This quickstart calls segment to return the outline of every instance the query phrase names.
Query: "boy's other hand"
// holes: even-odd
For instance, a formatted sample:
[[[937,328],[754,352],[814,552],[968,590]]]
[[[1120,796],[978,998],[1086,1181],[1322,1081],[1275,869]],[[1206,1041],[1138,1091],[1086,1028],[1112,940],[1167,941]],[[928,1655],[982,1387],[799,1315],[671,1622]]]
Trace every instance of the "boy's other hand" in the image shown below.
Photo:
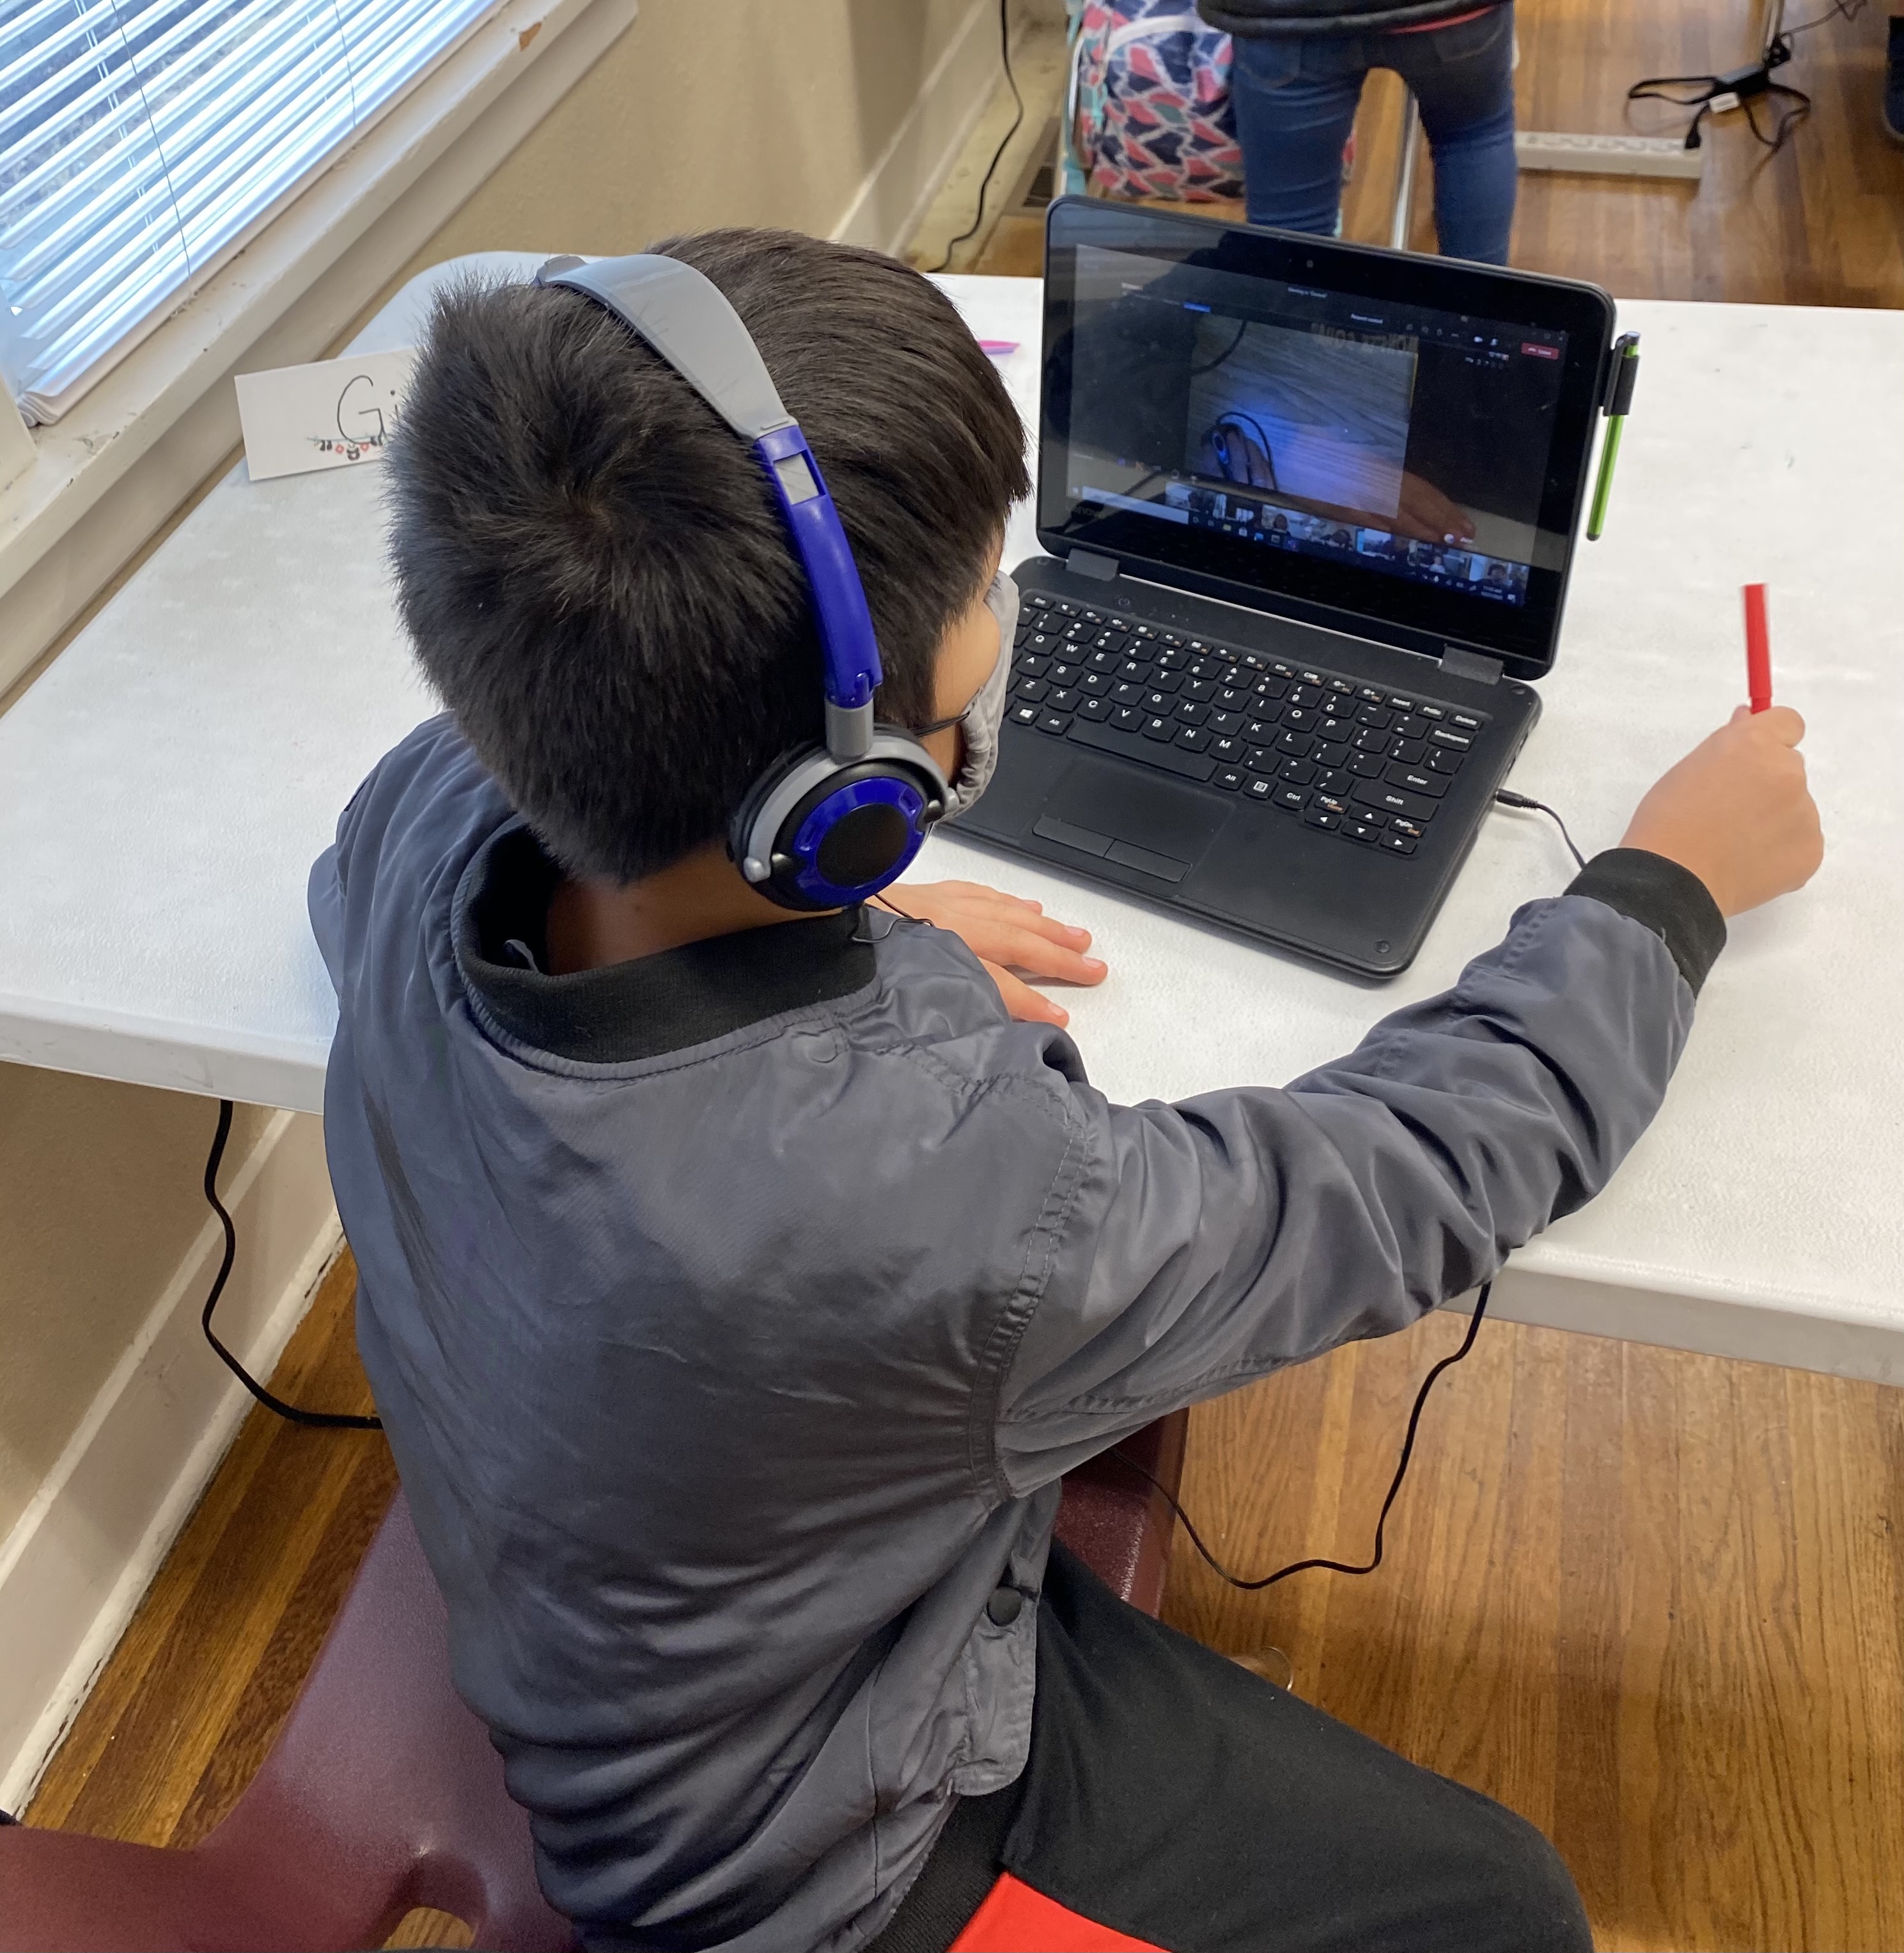
[[[902,884],[888,889],[877,900],[898,912],[956,933],[977,956],[995,983],[1011,1015],[1019,1020],[1065,1025],[1069,1015],[1061,1006],[1027,983],[1020,974],[1091,986],[1103,981],[1107,965],[1086,955],[1091,940],[1089,932],[1045,917],[1040,903],[969,882],[948,881],[930,884]]]
[[[1796,749],[1805,733],[1804,722],[1796,711],[1779,707],[1755,714],[1741,705],[1730,719],[1669,770],[1642,798],[1623,839],[1623,846],[1648,851],[1676,861],[1699,876],[1727,918],[1803,886],[1821,865],[1824,843],[1818,810],[1808,789],[1805,760]]]

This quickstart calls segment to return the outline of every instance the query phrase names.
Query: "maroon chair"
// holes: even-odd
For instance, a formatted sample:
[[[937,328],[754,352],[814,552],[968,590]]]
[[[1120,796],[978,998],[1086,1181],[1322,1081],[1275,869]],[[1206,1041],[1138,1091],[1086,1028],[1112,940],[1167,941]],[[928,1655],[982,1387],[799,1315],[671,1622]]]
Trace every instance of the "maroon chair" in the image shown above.
[[[450,1678],[444,1610],[400,1491],[371,1547],[277,1743],[233,1810],[205,1840],[190,1849],[161,1849],[33,1827],[0,1828],[0,1953],[337,1953],[380,1945],[412,1908],[435,1908],[469,1923],[475,1946],[498,1953],[560,1953],[574,1945],[572,1926],[544,1901],[535,1876],[526,1814],[507,1797],[500,1760],[484,1726],[455,1694]],[[1123,1597],[1154,1615],[1160,1606],[1172,1526],[1168,1502],[1128,1466],[1101,1458],[1067,1478],[1058,1536]],[[1187,1414],[1177,1412],[1120,1447],[1175,1492],[1181,1470]]]

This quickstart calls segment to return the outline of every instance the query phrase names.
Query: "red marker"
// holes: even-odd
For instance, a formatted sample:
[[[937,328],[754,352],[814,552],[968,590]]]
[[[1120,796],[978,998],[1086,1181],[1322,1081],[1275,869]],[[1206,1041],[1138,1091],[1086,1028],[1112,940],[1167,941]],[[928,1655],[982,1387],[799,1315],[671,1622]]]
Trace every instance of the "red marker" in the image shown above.
[[[1746,657],[1750,711],[1755,714],[1769,709],[1773,702],[1765,585],[1749,583],[1743,587],[1746,643]]]

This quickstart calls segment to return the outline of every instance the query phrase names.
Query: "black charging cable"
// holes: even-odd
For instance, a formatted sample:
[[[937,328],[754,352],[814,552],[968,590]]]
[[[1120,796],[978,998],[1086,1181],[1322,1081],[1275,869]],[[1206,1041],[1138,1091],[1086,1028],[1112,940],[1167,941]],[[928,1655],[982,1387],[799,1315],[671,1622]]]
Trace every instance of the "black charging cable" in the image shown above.
[[[1012,124],[1000,141],[980,183],[977,211],[971,225],[950,240],[939,262],[928,268],[930,274],[946,271],[958,246],[974,236],[983,221],[987,195],[1004,152],[1023,124],[1025,110],[1024,102],[1013,71],[1010,49],[1009,0],[999,0],[999,12],[1002,62],[1005,80],[1015,101],[1015,111]]]
[[[1222,1579],[1241,1591],[1252,1591],[1263,1590],[1300,1572],[1322,1569],[1357,1577],[1372,1573],[1380,1567],[1384,1558],[1385,1524],[1400,1492],[1411,1460],[1425,1405],[1435,1383],[1444,1372],[1465,1359],[1472,1350],[1491,1296],[1491,1281],[1479,1287],[1470,1321],[1458,1349],[1432,1366],[1419,1388],[1411,1410],[1397,1464],[1375,1524],[1372,1557],[1360,1566],[1322,1557],[1308,1558],[1290,1563],[1266,1575],[1253,1578],[1241,1577],[1226,1567],[1207,1547],[1190,1516],[1175,1496],[1146,1468],[1115,1447],[1108,1454],[1145,1479],[1165,1500],[1200,1556]]]
[[[1549,817],[1556,823],[1564,841],[1577,866],[1584,870],[1587,865],[1586,860],[1574,842],[1558,810],[1543,802],[1511,790],[1503,788],[1496,791],[1493,798],[1498,804],[1517,810],[1539,811]]]
[[[285,1403],[253,1377],[218,1337],[212,1326],[213,1312],[227,1286],[235,1260],[237,1237],[234,1221],[217,1191],[217,1178],[233,1123],[234,1105],[231,1100],[221,1100],[219,1118],[205,1166],[203,1185],[205,1199],[221,1224],[224,1238],[224,1256],[202,1309],[201,1326],[209,1344],[257,1403],[290,1422],[307,1427],[335,1429],[382,1430],[378,1416],[310,1410]]]

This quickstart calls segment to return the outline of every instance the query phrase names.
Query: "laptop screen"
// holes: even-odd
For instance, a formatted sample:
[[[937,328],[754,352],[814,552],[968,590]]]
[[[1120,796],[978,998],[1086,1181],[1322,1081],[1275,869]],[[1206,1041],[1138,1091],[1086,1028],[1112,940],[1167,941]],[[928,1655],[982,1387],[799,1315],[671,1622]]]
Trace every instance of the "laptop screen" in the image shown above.
[[[1074,543],[1247,588],[1212,593],[1314,616],[1364,631],[1371,620],[1545,667],[1551,650],[1582,493],[1611,308],[1592,288],[1140,212],[1066,204],[1052,212],[1040,516],[1048,547]]]

